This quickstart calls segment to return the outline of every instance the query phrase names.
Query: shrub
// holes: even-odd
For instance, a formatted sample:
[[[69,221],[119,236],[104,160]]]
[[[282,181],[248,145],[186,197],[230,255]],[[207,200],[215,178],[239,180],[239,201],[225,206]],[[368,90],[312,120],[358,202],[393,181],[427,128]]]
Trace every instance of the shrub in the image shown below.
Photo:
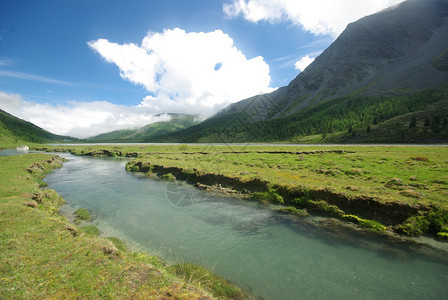
[[[383,225],[373,220],[369,220],[360,218],[354,215],[343,215],[342,218],[343,219],[358,225],[363,228],[368,229],[373,231],[377,231],[382,232],[386,231],[386,227]]]
[[[380,223],[373,220],[363,219],[361,219],[361,223],[358,225],[361,226],[363,228],[369,229],[375,231],[381,232],[385,232],[386,231],[386,227]]]
[[[91,217],[87,209],[83,208],[79,208],[81,209],[77,209],[74,214],[76,219],[83,220],[89,220]]]
[[[139,166],[134,163],[136,162],[128,162],[126,165],[126,171],[137,172],[141,171]]]
[[[268,191],[260,193],[254,193],[253,196],[254,199],[261,201],[265,200],[271,203],[283,204],[284,202],[283,197],[279,195],[277,191],[275,189],[270,188]]]
[[[422,235],[424,233],[428,232],[430,224],[429,223],[425,216],[421,215],[417,216],[413,216],[407,219],[404,223],[399,225],[395,227],[395,230],[400,233],[407,235],[414,236]]]
[[[441,239],[442,240],[448,240],[448,233],[446,232],[441,232],[437,233],[437,238]]]
[[[303,190],[303,195],[300,197],[292,200],[290,201],[300,207],[305,208],[310,208],[314,207],[311,203],[312,201],[311,194],[309,190],[305,190],[304,192]]]
[[[137,165],[133,165],[132,167],[131,165],[130,171],[135,172],[140,172],[140,167]]]
[[[441,231],[446,231],[448,232],[447,228],[448,226],[448,210],[442,209],[439,207],[435,207],[435,205],[427,215],[427,219],[429,223],[429,232],[434,234]]]
[[[340,217],[345,213],[335,205],[331,205],[324,201],[318,201],[317,204],[319,208],[326,212],[329,216],[336,217]]]
[[[289,207],[281,208],[277,210],[277,211],[281,212],[295,214],[293,215],[300,216],[308,216],[309,214],[306,209],[298,209],[294,207],[290,206]]]
[[[294,199],[292,202],[296,204],[300,207],[310,209],[316,209],[330,216],[335,217],[340,217],[345,213],[335,205],[332,205],[323,200],[319,201],[313,201],[308,195],[302,196],[304,197]]]
[[[167,181],[174,181],[176,180],[175,176],[170,173],[166,173],[168,174],[161,175],[160,178]]]
[[[358,217],[354,215],[343,215],[342,218],[343,219],[347,221],[351,222],[355,224],[360,224],[361,222],[361,218]]]

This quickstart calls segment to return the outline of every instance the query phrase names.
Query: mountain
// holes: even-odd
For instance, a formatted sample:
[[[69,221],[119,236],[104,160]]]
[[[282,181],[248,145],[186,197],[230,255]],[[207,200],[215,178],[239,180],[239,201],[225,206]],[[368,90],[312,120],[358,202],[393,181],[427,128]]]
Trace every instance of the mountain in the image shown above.
[[[386,95],[409,94],[448,83],[448,0],[409,0],[396,6],[363,18],[347,26],[346,30],[318,57],[286,87],[281,88],[273,93],[254,97],[230,106],[225,112],[244,111],[250,115],[255,115],[257,119],[268,119],[292,114],[304,108],[321,102],[354,94],[359,95]]]
[[[18,118],[0,109],[0,141],[21,141],[26,142],[39,143],[71,141],[77,141],[78,139],[66,136],[56,135],[45,130],[31,123]]]
[[[133,130],[119,130],[94,136],[87,139],[90,142],[146,142],[156,136],[174,132],[190,127],[198,123],[196,115],[170,113],[168,114],[171,118],[169,121],[157,122],[149,124],[141,128]]]
[[[408,0],[398,5],[361,19],[348,25],[344,32],[309,66],[287,85],[269,94],[258,95],[231,105],[212,118],[183,131],[157,138],[158,141],[218,141],[222,142],[239,141],[292,141],[301,136],[340,132],[376,126],[392,118],[421,110],[425,110],[435,103],[447,101],[446,92],[448,85],[448,0]],[[435,119],[444,118],[442,114]],[[423,98],[422,94],[431,98]]]

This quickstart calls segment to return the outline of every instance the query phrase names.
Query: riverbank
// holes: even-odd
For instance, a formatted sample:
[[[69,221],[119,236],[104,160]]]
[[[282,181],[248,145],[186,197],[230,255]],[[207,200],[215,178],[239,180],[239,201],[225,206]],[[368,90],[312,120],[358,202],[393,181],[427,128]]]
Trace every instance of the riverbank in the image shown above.
[[[338,298],[382,298],[397,294],[401,297],[425,297],[440,298],[445,292],[447,263],[442,253],[433,251],[422,253],[420,244],[398,243],[396,239],[364,231],[353,230],[352,224],[317,216],[302,217],[276,212],[278,205],[267,206],[258,201],[250,201],[212,191],[203,191],[181,181],[173,182],[149,178],[143,173],[126,172],[125,165],[131,159],[62,155],[68,159],[63,168],[50,173],[45,179],[49,186],[65,197],[69,204],[63,207],[69,215],[80,208],[87,208],[92,216],[92,223],[108,236],[117,236],[134,249],[157,254],[169,263],[190,262],[201,265],[230,280],[255,296],[267,299],[326,298],[332,296]],[[445,243],[438,243],[442,248]]]
[[[158,146],[146,145],[120,146],[114,145],[108,146],[46,147],[39,150],[56,151],[66,151],[77,155],[98,156],[122,156],[135,158],[128,166],[128,170],[161,175],[171,174],[178,179],[197,184],[201,187],[235,191],[251,198],[288,206],[315,214],[324,214],[355,223],[362,227],[381,232],[393,232],[410,236],[429,235],[445,240],[448,236],[448,151],[447,147],[401,146],[277,146],[226,145],[214,146],[168,145]]]
[[[167,266],[157,258],[143,253],[136,253],[126,250],[118,239],[106,239],[87,234],[83,229],[71,224],[63,217],[57,214],[58,208],[64,201],[54,190],[40,189],[46,185],[43,178],[50,170],[61,166],[62,160],[57,156],[45,154],[31,154],[16,156],[0,157],[0,244],[0,275],[1,279],[0,299],[32,298],[108,298],[183,299],[242,298],[243,294],[224,280],[197,266],[183,265]]]

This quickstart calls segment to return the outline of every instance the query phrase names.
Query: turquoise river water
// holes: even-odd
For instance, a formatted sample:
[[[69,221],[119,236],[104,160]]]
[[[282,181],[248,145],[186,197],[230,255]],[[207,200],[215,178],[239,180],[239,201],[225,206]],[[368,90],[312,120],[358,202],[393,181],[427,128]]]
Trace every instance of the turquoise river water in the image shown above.
[[[334,220],[315,217],[297,218],[277,213],[274,209],[262,206],[258,203],[200,190],[186,184],[172,183],[148,178],[142,174],[125,172],[126,159],[76,157],[63,153],[68,160],[63,168],[55,170],[45,178],[46,182],[66,199],[67,203],[61,210],[67,216],[79,207],[87,208],[93,217],[92,221],[105,235],[118,237],[125,241],[132,249],[157,255],[170,264],[185,261],[200,264],[223,276],[258,298],[267,299],[446,299],[448,295],[448,264],[443,253],[410,243],[396,242],[384,237],[367,236],[340,225]]]

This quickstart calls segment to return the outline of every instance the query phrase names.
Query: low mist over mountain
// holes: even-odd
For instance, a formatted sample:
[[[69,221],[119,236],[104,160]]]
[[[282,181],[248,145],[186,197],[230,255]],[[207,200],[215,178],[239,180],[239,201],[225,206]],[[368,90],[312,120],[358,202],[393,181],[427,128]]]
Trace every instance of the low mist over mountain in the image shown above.
[[[156,140],[193,142],[198,141],[271,141],[278,140],[293,141],[302,136],[340,132],[354,134],[363,130],[371,129],[383,122],[395,117],[429,109],[436,112],[432,107],[447,100],[446,93],[448,86],[448,0],[409,0],[398,5],[361,19],[347,26],[346,30],[333,43],[287,86],[279,89],[272,93],[256,96],[231,105],[212,118],[196,126]],[[428,116],[437,120],[447,119],[444,111],[439,111],[439,116]],[[436,135],[445,131],[441,121],[434,121],[440,125]],[[446,135],[435,137],[426,140],[444,140]],[[400,141],[394,138],[386,141]]]

